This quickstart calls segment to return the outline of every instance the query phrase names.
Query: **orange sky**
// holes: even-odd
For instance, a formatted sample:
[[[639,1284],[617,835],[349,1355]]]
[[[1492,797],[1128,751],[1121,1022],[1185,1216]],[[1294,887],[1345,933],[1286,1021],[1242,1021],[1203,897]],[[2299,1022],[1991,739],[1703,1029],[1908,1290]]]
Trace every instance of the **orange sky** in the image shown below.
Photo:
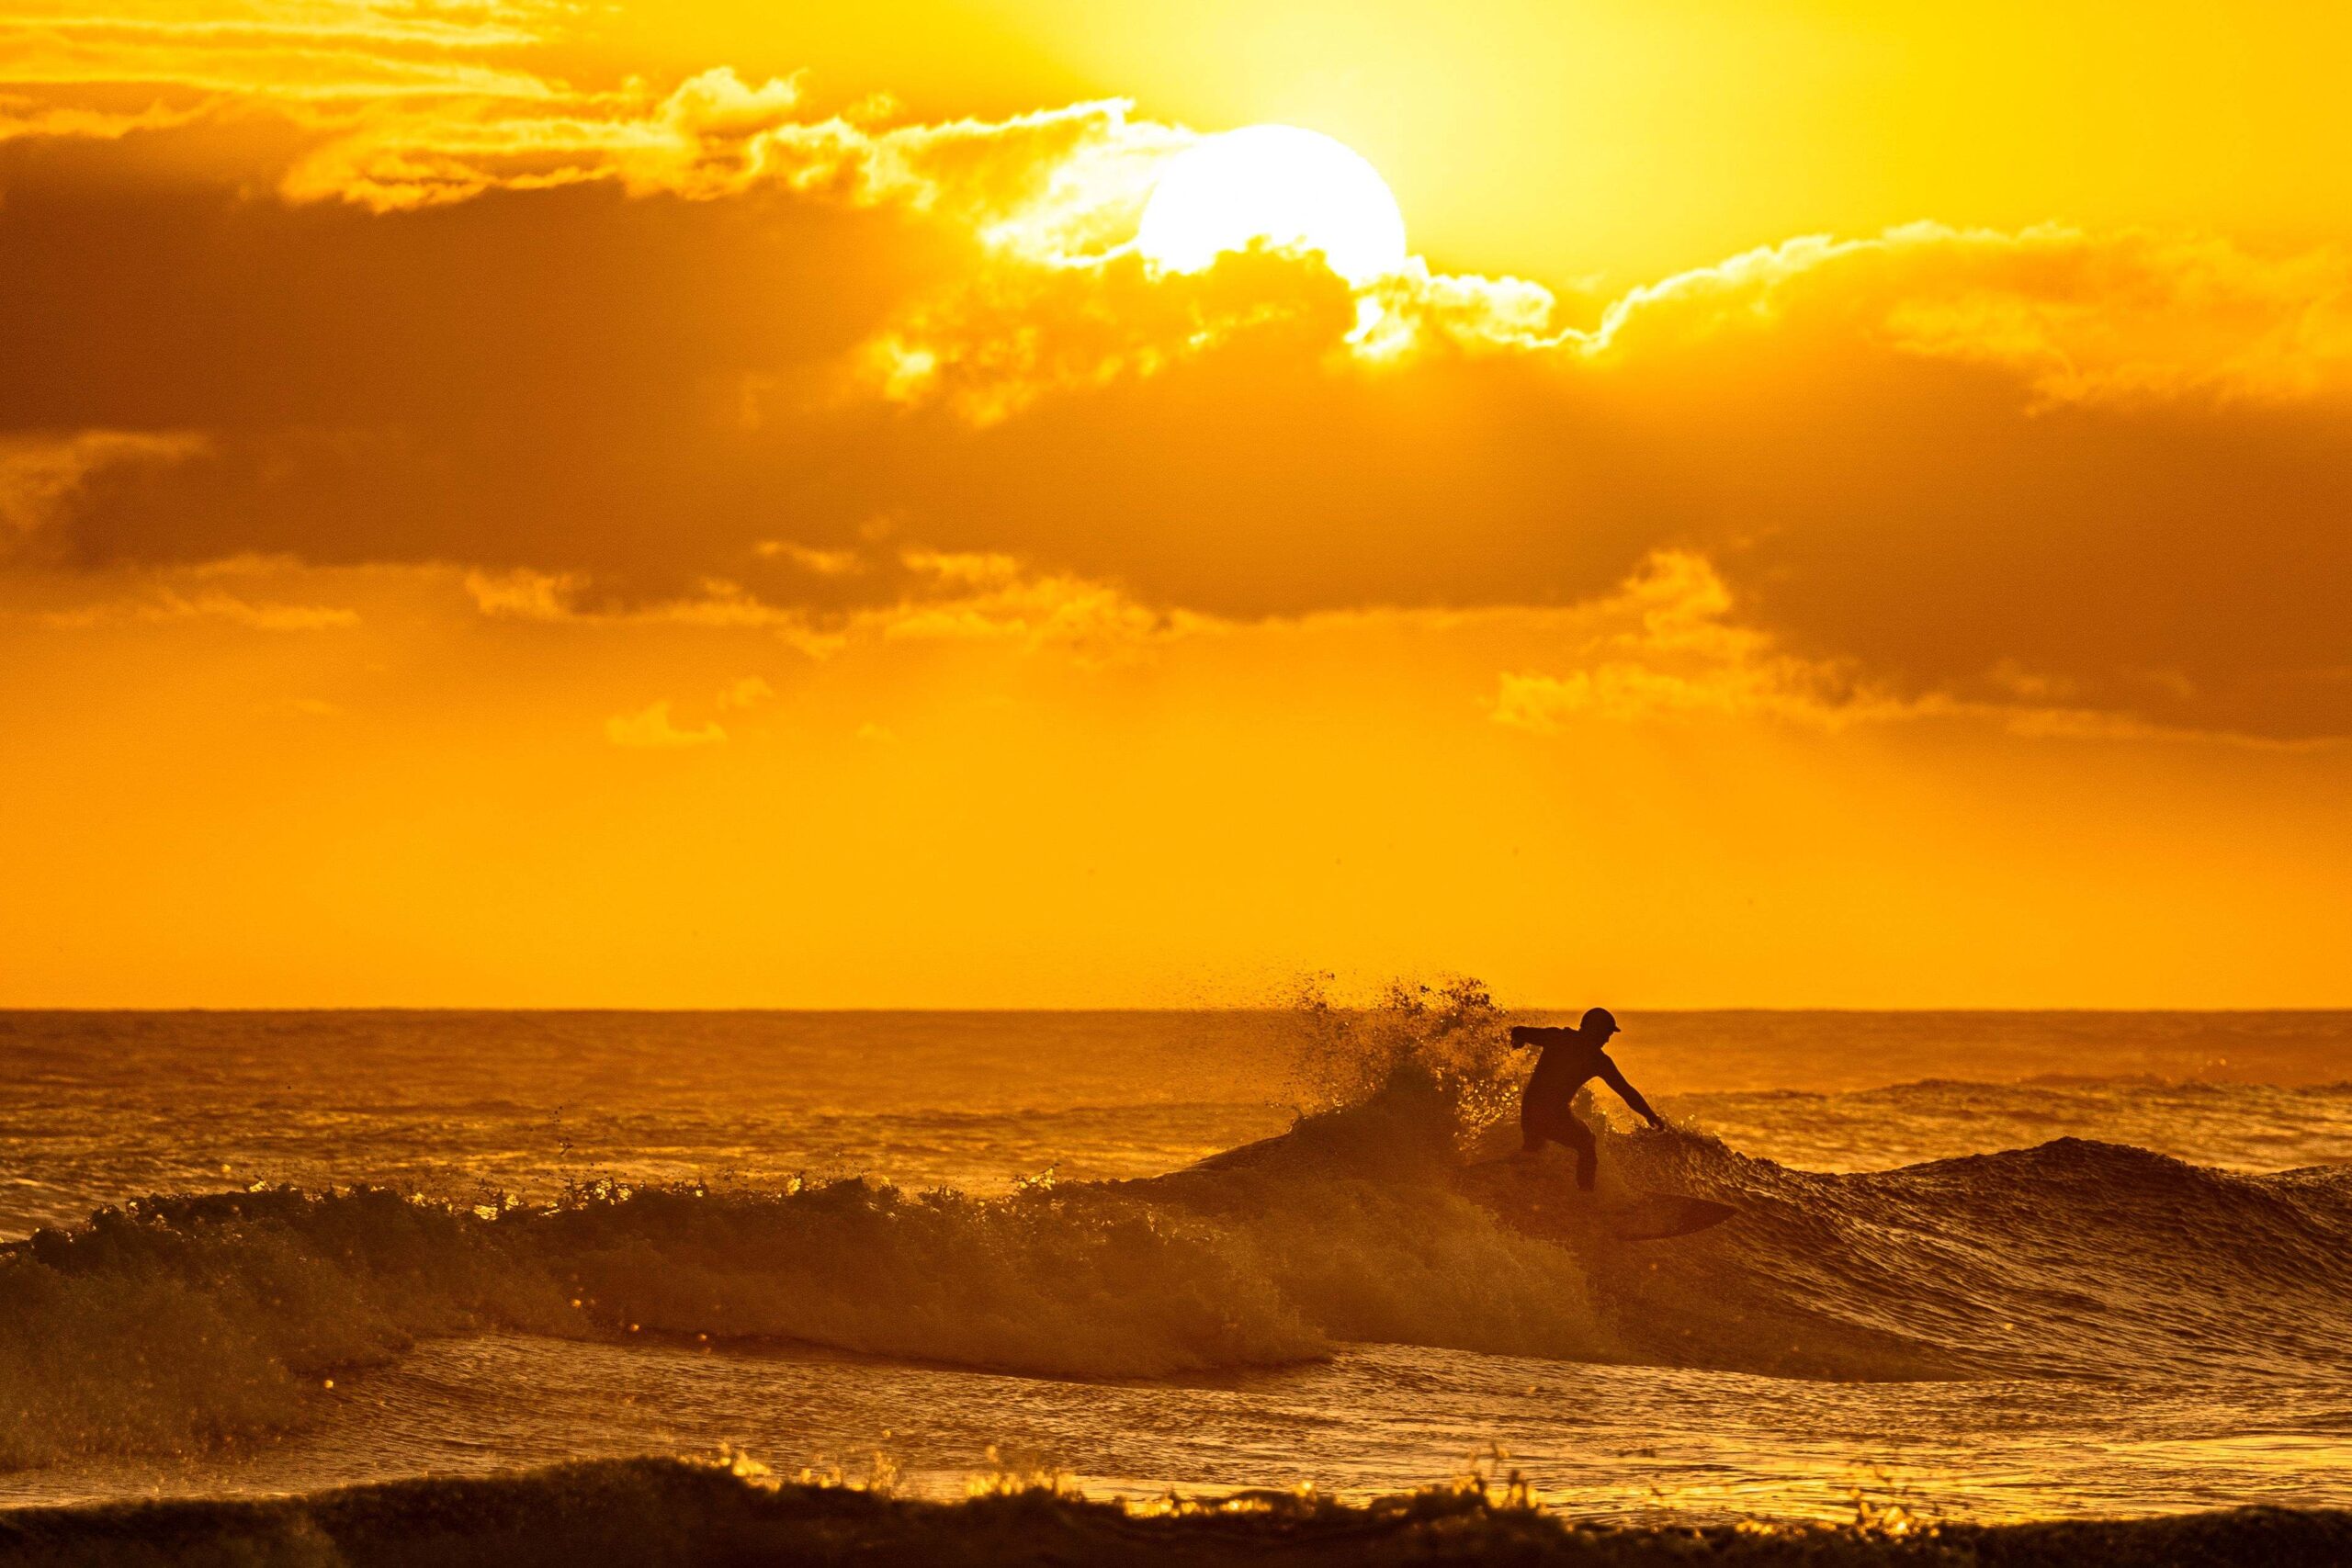
[[[1565,1005],[2324,1005],[2346,1003],[2340,951],[2352,898],[2352,132],[2329,103],[2348,24],[2304,6],[1467,4],[1457,6],[896,0],[864,7],[117,2],[0,14],[0,1005],[1125,1005],[1266,1000],[1301,975],[1479,974],[1508,1001]],[[1418,261],[1352,286],[1311,253],[1233,254],[1191,275],[1158,267],[1131,243],[1153,181],[1202,134],[1267,120],[1338,135],[1388,177]]]

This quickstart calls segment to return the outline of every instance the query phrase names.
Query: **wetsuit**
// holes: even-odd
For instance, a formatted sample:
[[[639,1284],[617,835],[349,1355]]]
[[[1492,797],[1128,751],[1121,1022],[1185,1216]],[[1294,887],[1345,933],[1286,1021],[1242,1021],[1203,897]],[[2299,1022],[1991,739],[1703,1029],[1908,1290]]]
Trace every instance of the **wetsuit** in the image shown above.
[[[1521,1111],[1524,1154],[1534,1154],[1548,1141],[1565,1144],[1576,1153],[1578,1186],[1587,1191],[1593,1189],[1597,1168],[1597,1145],[1593,1133],[1571,1111],[1575,1094],[1584,1084],[1598,1077],[1654,1125],[1661,1125],[1661,1120],[1606,1054],[1605,1042],[1587,1038],[1577,1027],[1516,1026],[1510,1032],[1513,1044],[1538,1046],[1542,1054],[1523,1092]]]

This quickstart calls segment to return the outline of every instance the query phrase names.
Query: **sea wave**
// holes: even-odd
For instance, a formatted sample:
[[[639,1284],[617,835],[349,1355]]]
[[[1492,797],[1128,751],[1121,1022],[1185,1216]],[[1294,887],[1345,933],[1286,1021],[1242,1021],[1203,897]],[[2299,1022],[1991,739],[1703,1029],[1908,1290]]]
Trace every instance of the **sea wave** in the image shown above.
[[[153,1200],[104,1212],[75,1231],[46,1231],[0,1255],[0,1463],[26,1466],[80,1452],[194,1444],[299,1423],[307,1398],[338,1371],[385,1360],[420,1336],[501,1328],[568,1336],[687,1335],[791,1338],[856,1351],[1060,1376],[1146,1378],[1322,1355],[1330,1343],[1261,1270],[1243,1240],[1140,1207],[1037,1193],[989,1202],[944,1192],[913,1196],[851,1180],[775,1193],[600,1184],[553,1205],[468,1211],[369,1188],[316,1194],[289,1189]]]
[[[2038,1145],[2069,1135],[2152,1149],[2198,1164],[2252,1172],[2352,1162],[2352,1086],[2341,1082],[2296,1086],[2179,1081],[2144,1075],[2048,1074],[2008,1083],[1939,1077],[1834,1093],[1802,1089],[1694,1091],[1665,1098],[1675,1118],[1714,1132],[1739,1148],[1807,1169],[1838,1171],[1884,1169],[1951,1156]]]
[[[1002,1200],[898,1190],[856,1179],[777,1190],[594,1182],[549,1203],[446,1204],[368,1187],[314,1193],[289,1188],[148,1199],[0,1249],[0,1465],[32,1466],[78,1452],[196,1445],[298,1424],[328,1379],[392,1357],[419,1337],[499,1329],[561,1336],[790,1339],[876,1355],[1069,1379],[1165,1379],[1301,1360],[1351,1341],[1389,1342],[1565,1360],[1623,1361],[1846,1380],[2344,1371],[2352,1348],[2352,1170],[2233,1175],[2130,1147],[2067,1138],[2024,1149],[1850,1176],[1796,1171],[1692,1132],[1604,1134],[1602,1202],[1638,1190],[1683,1192],[1731,1203],[1731,1223],[1672,1241],[1629,1246],[1595,1224],[1564,1160],[1512,1168],[1513,1201],[1463,1176],[1464,1157],[1509,1145],[1488,1014],[1456,999],[1370,1031],[1350,1021],[1358,1071],[1286,1134],[1153,1179],[1030,1186]]]
[[[1881,1358],[1885,1375],[2157,1378],[2207,1372],[2341,1375],[2352,1363],[2352,1170],[2333,1167],[2256,1175],[2220,1171],[2135,1147],[2067,1136],[2035,1146],[1846,1176],[1804,1172],[1744,1155],[1708,1136],[1611,1134],[1604,1155],[1620,1181],[1729,1201],[1740,1218],[1690,1243],[1617,1252],[1592,1277],[1612,1312],[1639,1325],[1641,1348],[1662,1360],[1805,1375],[1861,1376]]]

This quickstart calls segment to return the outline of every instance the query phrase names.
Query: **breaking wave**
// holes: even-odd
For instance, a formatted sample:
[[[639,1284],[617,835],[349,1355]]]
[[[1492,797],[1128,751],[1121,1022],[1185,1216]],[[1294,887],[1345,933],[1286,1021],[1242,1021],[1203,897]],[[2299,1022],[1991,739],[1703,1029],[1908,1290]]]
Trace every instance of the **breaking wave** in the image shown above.
[[[1380,1339],[1566,1359],[1609,1353],[1572,1253],[1504,1229],[1436,1180],[1386,1179],[1336,1168],[1319,1179],[1243,1170],[1206,1180],[1044,1187],[986,1201],[944,1190],[914,1195],[854,1179],[773,1193],[602,1183],[547,1206],[466,1209],[369,1188],[319,1193],[288,1189],[143,1200],[0,1251],[0,1463],[23,1467],[79,1451],[191,1444],[300,1423],[308,1395],[342,1370],[384,1362],[419,1337],[496,1329],[578,1337],[654,1335],[784,1338],[865,1353],[1041,1375],[1096,1379],[1159,1378],[1323,1357],[1338,1341]]]

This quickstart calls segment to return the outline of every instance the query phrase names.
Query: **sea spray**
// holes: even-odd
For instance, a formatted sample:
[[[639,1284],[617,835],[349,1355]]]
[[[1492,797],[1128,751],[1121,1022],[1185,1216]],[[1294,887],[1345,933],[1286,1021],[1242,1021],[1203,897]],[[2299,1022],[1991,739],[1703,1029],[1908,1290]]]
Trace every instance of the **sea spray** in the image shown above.
[[[1366,1008],[1340,1006],[1329,997],[1327,976],[1303,984],[1291,1007],[1294,1056],[1290,1075],[1304,1113],[1343,1110],[1401,1092],[1425,1089],[1446,1105],[1452,1140],[1465,1147],[1514,1111],[1518,1089],[1508,1014],[1497,1006],[1484,983],[1468,976],[1449,976],[1428,982],[1392,980]]]

